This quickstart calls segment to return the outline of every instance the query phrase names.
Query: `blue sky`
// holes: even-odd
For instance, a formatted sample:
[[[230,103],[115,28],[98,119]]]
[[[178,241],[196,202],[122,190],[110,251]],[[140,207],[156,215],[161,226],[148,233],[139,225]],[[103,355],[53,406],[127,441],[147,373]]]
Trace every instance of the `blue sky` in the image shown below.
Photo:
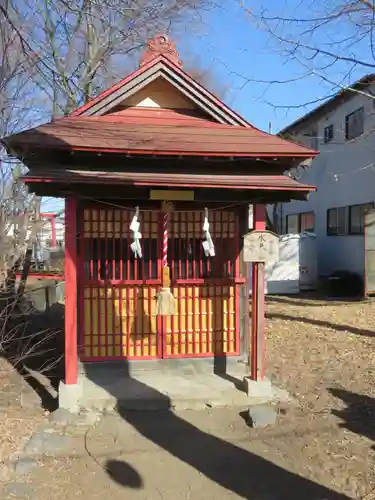
[[[226,98],[227,103],[255,125],[264,130],[268,130],[269,122],[273,123],[271,130],[275,133],[318,104],[313,104],[300,108],[302,104],[327,97],[332,94],[332,85],[313,75],[308,75],[309,71],[297,62],[288,60],[287,56],[280,51],[280,46],[274,41],[270,41],[270,35],[256,28],[254,23],[240,6],[240,0],[225,0],[222,7],[215,9],[205,16],[205,28],[193,38],[188,36],[189,46],[179,39],[179,45],[182,58],[194,53],[206,67],[212,68],[221,82],[226,84],[229,88]],[[315,10],[318,15],[327,3],[323,0],[316,0],[312,4],[307,0],[272,0],[270,10],[274,16],[278,12],[285,16],[308,16],[300,13],[308,7]],[[348,84],[371,72],[370,68],[358,67],[348,74],[348,64],[336,64],[324,73],[334,83]],[[341,40],[351,33],[351,28],[346,20],[340,20],[320,33],[315,33],[310,42],[322,47],[329,40]],[[351,43],[350,48],[355,56],[365,58],[369,51],[367,38],[361,43]],[[296,82],[268,85],[273,80],[288,80],[296,77],[304,77]],[[295,27],[290,26],[288,33],[295,34]],[[339,0],[330,0],[331,6],[340,3]],[[248,0],[247,4],[254,4],[258,2]],[[266,83],[257,83],[253,80],[262,80]],[[315,14],[312,9],[309,14]]]
[[[270,35],[258,29],[240,6],[240,0],[222,0],[222,6],[209,11],[203,15],[203,26],[196,28],[194,21],[186,24],[186,29],[178,32],[175,36],[182,61],[192,61],[197,60],[200,65],[211,70],[221,85],[229,87],[225,97],[227,103],[256,126],[268,131],[270,121],[274,134],[319,104],[301,105],[317,100],[322,100],[332,94],[332,85],[312,75],[298,62],[289,60],[276,43],[270,41]],[[270,9],[275,16],[279,12],[286,17],[301,16],[302,7],[310,6],[309,15],[319,14],[319,8],[327,5],[326,0],[315,0],[311,5],[309,0],[272,0]],[[342,85],[351,83],[367,73],[371,72],[371,68],[360,66],[348,72],[348,64],[336,64],[324,73],[330,81]],[[350,27],[344,19],[326,29],[321,33],[314,33],[311,42],[321,47],[328,41],[341,40],[352,33]],[[345,47],[345,51],[363,59],[369,57],[368,39]],[[43,209],[48,210],[57,210],[61,208],[61,202],[50,199]],[[269,85],[274,80],[282,81],[296,78],[303,77],[294,82]],[[338,4],[342,0],[331,0],[330,5]],[[291,33],[295,35],[294,27],[290,27]],[[257,0],[251,1],[258,4]]]
[[[308,70],[295,61],[290,61],[275,40],[271,40],[270,35],[255,25],[254,19],[246,13],[246,8],[253,12],[259,13],[262,5],[269,6],[269,15],[288,17],[302,17],[317,16],[328,9],[343,4],[343,0],[207,0],[207,4],[215,4],[218,6],[200,10],[198,16],[202,23],[187,19],[175,28],[172,24],[172,36],[176,39],[182,60],[198,60],[204,68],[209,68],[219,81],[220,85],[228,88],[225,97],[226,102],[261,129],[268,130],[271,121],[273,132],[277,132],[317,105],[301,106],[305,103],[324,98],[332,94],[332,85],[325,83],[319,78],[312,75],[307,76]],[[314,33],[309,40],[310,44],[325,48],[327,41],[341,40],[351,34],[351,25],[345,19],[326,26],[323,32]],[[359,67],[347,74],[348,64],[336,64],[327,70],[326,74],[331,81],[349,84],[374,69]],[[369,40],[367,36],[362,42],[350,43],[341,49],[358,57],[365,58],[370,56]],[[115,61],[115,67],[120,79],[130,71],[135,60],[130,62],[118,56]],[[284,35],[296,36],[295,24],[284,28]],[[269,83],[275,80],[282,81],[299,77],[298,81],[287,83]],[[22,6],[24,0],[18,0]]]

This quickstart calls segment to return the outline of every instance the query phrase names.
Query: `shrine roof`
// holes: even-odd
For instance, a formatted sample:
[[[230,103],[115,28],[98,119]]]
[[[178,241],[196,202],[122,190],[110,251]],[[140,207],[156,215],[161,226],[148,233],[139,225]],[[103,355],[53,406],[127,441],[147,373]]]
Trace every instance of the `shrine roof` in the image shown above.
[[[58,120],[12,136],[3,140],[9,149],[38,150],[44,149],[103,152],[113,152],[133,154],[170,155],[236,157],[295,157],[308,158],[318,154],[294,143],[266,133],[254,128],[229,125],[206,121],[186,116],[180,119],[177,113],[145,113],[143,121],[142,113],[138,112],[132,116],[69,117]],[[166,115],[174,119],[165,119]]]
[[[207,175],[187,174],[181,173],[177,176],[171,173],[167,174],[156,172],[134,172],[89,170],[84,168],[62,170],[61,168],[51,167],[47,169],[38,169],[22,178],[28,184],[44,182],[84,184],[97,184],[98,180],[103,184],[117,184],[130,185],[138,187],[157,187],[166,186],[174,188],[205,188],[251,190],[264,190],[310,192],[316,190],[313,186],[301,183],[285,175]]]
[[[27,164],[28,155],[45,150],[60,150],[106,152],[141,155],[199,156],[228,157],[286,157],[306,159],[316,156],[318,152],[257,129],[200,84],[184,71],[175,46],[165,35],[159,35],[148,42],[147,49],[137,70],[116,84],[74,111],[71,115],[2,139],[3,144],[11,154],[20,158]],[[129,100],[162,79],[171,91],[181,96],[181,101],[190,103],[192,109],[163,109],[154,103],[149,108],[138,104],[129,106]]]

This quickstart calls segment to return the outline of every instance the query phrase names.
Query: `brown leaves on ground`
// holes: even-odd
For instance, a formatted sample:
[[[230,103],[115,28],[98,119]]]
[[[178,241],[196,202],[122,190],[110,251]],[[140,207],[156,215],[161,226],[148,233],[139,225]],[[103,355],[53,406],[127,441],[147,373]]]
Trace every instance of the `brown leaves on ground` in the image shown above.
[[[343,388],[354,393],[375,397],[375,369],[374,365],[375,353],[375,304],[372,300],[357,302],[323,301],[325,300],[285,297],[268,297],[266,309],[267,355],[268,370],[278,384],[285,387],[309,408],[319,411],[338,404],[326,388]]]
[[[259,443],[257,452],[265,458],[312,481],[355,499],[370,499],[375,485],[375,376],[374,363],[375,302],[371,300],[360,302],[327,301],[304,297],[268,297],[266,311],[267,349],[267,373],[278,385],[286,388],[295,398],[298,404],[290,407],[277,428],[251,433],[250,442],[241,420],[236,417],[239,432],[245,433],[247,446],[252,447]],[[18,372],[1,360],[0,371],[0,462],[8,459],[17,452],[43,419],[43,412],[36,395]]]
[[[288,442],[280,441],[280,448],[287,446],[287,454],[303,465],[310,478],[321,476],[320,480],[328,484],[336,491],[342,491],[354,498],[365,498],[375,488],[375,455],[374,451],[375,433],[375,371],[374,367],[375,349],[375,304],[373,300],[353,302],[330,301],[304,297],[275,297],[267,298],[266,312],[267,354],[267,371],[275,383],[286,388],[297,400],[302,411],[299,416],[291,416],[297,431],[289,435]],[[298,435],[298,428],[311,429],[311,435]]]
[[[28,385],[22,376],[4,359],[0,359],[0,462],[0,467],[18,453],[23,444],[29,439],[43,419],[44,411],[40,405],[39,398]]]

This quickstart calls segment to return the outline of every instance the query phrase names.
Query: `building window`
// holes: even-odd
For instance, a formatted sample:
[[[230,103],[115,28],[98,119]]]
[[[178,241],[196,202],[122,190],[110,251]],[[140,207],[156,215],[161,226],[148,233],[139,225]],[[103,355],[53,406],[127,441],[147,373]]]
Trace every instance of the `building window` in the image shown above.
[[[372,203],[361,204],[344,207],[332,208],[327,211],[327,235],[351,235],[364,234],[365,213],[374,208],[374,203]]]
[[[334,136],[334,129],[333,124],[330,124],[330,125],[324,128],[324,143],[328,143],[333,140]]]
[[[319,141],[318,132],[318,128],[314,126],[315,127],[312,127],[308,135],[309,135],[310,139],[310,147],[315,150],[317,150],[319,147]]]
[[[312,212],[308,212],[302,213],[300,215],[300,232],[314,232],[315,227],[315,216],[314,212],[310,211]]]
[[[349,207],[349,234],[358,234],[360,235],[364,233],[365,214],[370,210],[374,208],[374,203],[368,203],[366,204],[354,205]]]
[[[313,211],[308,212],[303,212],[305,213],[286,215],[286,232],[290,234],[297,234],[306,231],[310,232],[314,232],[315,220],[315,215]]]
[[[347,225],[348,217],[348,207],[340,207],[336,208],[332,208],[327,210],[327,235],[344,235],[348,234],[348,223]]]
[[[362,107],[347,115],[345,119],[345,136],[346,140],[351,140],[359,136],[363,133],[364,129],[364,108]]]
[[[299,214],[293,214],[291,215],[287,215],[286,220],[286,232],[289,233],[299,233]]]

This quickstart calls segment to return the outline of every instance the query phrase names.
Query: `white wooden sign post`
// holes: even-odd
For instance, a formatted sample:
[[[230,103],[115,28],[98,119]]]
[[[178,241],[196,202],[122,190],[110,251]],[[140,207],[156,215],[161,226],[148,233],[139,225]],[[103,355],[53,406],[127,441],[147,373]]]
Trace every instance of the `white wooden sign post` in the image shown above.
[[[264,360],[265,348],[265,334],[264,329],[265,305],[265,263],[273,262],[277,262],[279,258],[279,236],[270,231],[262,230],[253,230],[244,236],[243,258],[245,263],[252,263],[252,309],[251,316],[252,320],[251,325],[251,343],[249,356],[250,368],[250,378],[255,381],[260,381],[264,378],[265,372],[265,364]]]

